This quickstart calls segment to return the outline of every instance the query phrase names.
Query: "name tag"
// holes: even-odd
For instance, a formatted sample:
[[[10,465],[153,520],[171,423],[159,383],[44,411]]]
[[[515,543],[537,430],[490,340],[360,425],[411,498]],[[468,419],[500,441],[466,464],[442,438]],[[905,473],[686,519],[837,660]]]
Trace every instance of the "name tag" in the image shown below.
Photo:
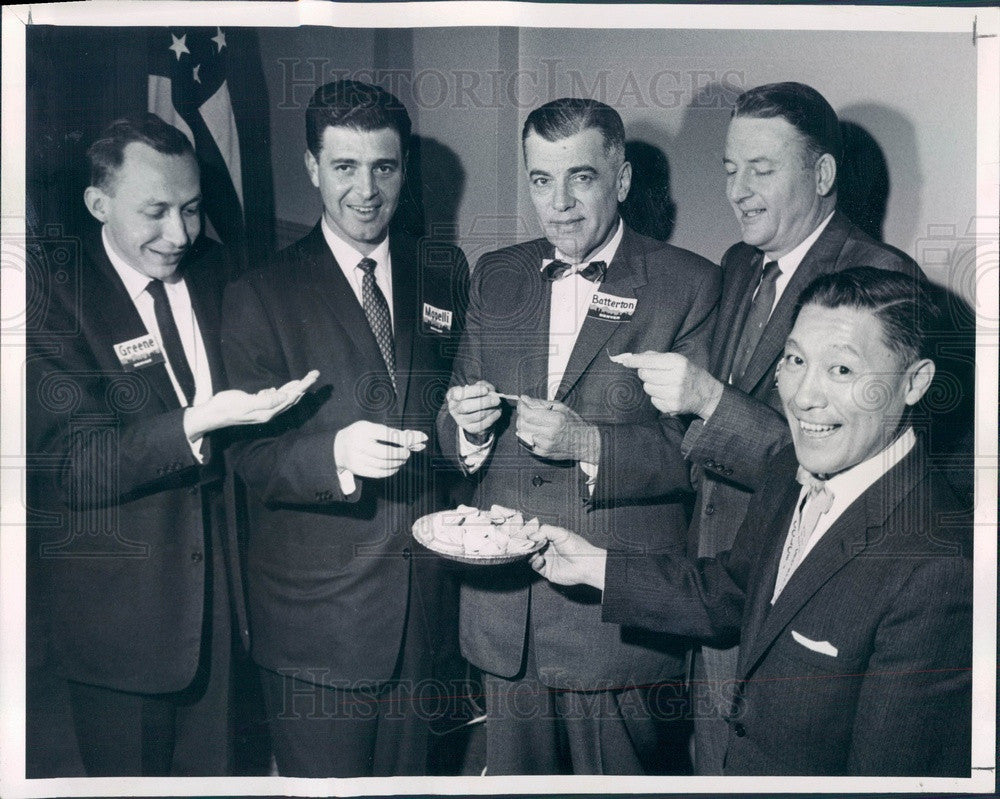
[[[123,368],[129,371],[133,371],[151,365],[164,363],[165,358],[152,334],[148,334],[131,340],[119,343],[113,345],[116,354]]]
[[[453,312],[448,310],[438,308],[428,303],[423,303],[422,321],[434,332],[445,332],[450,331],[452,326]]]
[[[624,321],[630,321],[637,306],[637,299],[631,298],[626,298],[604,293],[596,290],[592,296],[588,312],[589,317],[619,322]]]

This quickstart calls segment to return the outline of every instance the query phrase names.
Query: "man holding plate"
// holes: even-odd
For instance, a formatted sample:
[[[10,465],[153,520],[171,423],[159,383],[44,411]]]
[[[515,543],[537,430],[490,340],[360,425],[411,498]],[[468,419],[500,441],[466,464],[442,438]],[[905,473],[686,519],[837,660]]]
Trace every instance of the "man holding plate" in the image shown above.
[[[719,269],[695,254],[641,236],[624,225],[617,208],[631,187],[631,166],[624,158],[625,131],[618,112],[597,101],[565,98],[534,109],[524,124],[522,143],[531,196],[546,237],[485,254],[473,272],[467,321],[446,403],[437,419],[442,451],[479,479],[476,503],[481,510],[496,504],[579,531],[588,541],[643,553],[684,551],[688,470],[679,449],[684,424],[664,417],[650,404],[635,373],[609,360],[609,354],[650,349],[681,352],[694,361],[705,362],[720,288]],[[461,597],[460,630],[463,655],[484,672],[487,713],[487,774],[563,773],[634,774],[681,768],[678,759],[662,763],[670,720],[677,720],[686,643],[601,622],[600,594],[587,588],[565,590],[540,580],[523,561],[509,565],[466,568]]]

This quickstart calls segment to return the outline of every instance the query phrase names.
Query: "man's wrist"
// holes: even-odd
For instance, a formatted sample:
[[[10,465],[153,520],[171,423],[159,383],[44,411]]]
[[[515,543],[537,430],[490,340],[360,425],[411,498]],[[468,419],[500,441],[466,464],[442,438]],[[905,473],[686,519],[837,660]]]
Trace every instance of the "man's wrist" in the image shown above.
[[[581,430],[580,441],[580,445],[577,455],[577,461],[581,462],[585,462],[599,466],[601,454],[601,440],[600,429],[595,425],[588,425]]]
[[[484,431],[477,433],[471,433],[462,427],[462,432],[467,442],[475,446],[483,446],[490,440],[491,434],[489,430]]]
[[[723,383],[710,375],[706,374],[706,382],[710,382],[710,389],[707,393],[706,399],[698,413],[701,418],[706,421],[712,416],[720,403],[724,392],[724,387]]]

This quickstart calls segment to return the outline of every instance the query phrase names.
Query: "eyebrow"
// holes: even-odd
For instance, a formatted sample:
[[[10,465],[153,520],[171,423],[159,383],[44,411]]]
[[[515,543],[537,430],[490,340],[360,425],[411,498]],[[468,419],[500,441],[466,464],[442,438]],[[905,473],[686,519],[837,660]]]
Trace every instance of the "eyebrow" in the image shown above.
[[[363,163],[356,159],[350,158],[331,158],[329,162],[336,165],[343,164],[353,166],[357,166]],[[370,162],[374,165],[399,165],[399,159],[393,158],[381,158]]]
[[[598,170],[590,165],[582,165],[570,167],[566,170],[570,175],[585,173],[598,174]],[[551,176],[551,174],[545,170],[539,169],[534,169],[529,172],[529,176]]]

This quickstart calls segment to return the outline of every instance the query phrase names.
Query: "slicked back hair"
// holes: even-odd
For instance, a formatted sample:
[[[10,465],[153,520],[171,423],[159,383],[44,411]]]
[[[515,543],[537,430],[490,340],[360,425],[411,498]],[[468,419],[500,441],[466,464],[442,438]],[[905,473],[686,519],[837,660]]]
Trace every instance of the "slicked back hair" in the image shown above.
[[[407,154],[411,132],[411,120],[405,107],[396,96],[380,87],[354,80],[345,79],[327,83],[316,90],[309,102],[306,112],[306,144],[313,156],[318,157],[322,144],[322,137],[327,127],[344,127],[360,131],[374,131],[388,128],[396,131],[399,136],[403,156]]]
[[[832,309],[847,307],[870,311],[880,321],[884,343],[899,357],[904,368],[921,359],[933,357],[930,336],[940,325],[942,312],[929,287],[920,277],[860,265],[838,272],[821,275],[807,286],[800,296],[795,312],[795,317],[808,304]]]
[[[605,153],[610,156],[613,152],[624,159],[625,143],[624,125],[618,112],[609,106],[596,100],[579,98],[561,98],[545,104],[533,110],[526,119],[522,131],[522,150],[529,133],[534,132],[546,140],[552,142],[569,137],[592,128],[599,130],[602,135]]]
[[[833,108],[817,90],[805,84],[794,82],[778,82],[759,86],[743,92],[737,99],[732,112],[732,117],[763,118],[783,118],[804,137],[810,161],[807,166],[812,167],[820,156],[829,153],[839,165],[843,160],[843,143],[839,120]]]
[[[90,184],[108,193],[112,193],[114,173],[123,165],[125,147],[131,143],[141,143],[164,155],[190,155],[197,162],[192,144],[183,133],[154,114],[149,113],[139,116],[121,118],[112,122],[88,148],[87,155],[90,167]]]

